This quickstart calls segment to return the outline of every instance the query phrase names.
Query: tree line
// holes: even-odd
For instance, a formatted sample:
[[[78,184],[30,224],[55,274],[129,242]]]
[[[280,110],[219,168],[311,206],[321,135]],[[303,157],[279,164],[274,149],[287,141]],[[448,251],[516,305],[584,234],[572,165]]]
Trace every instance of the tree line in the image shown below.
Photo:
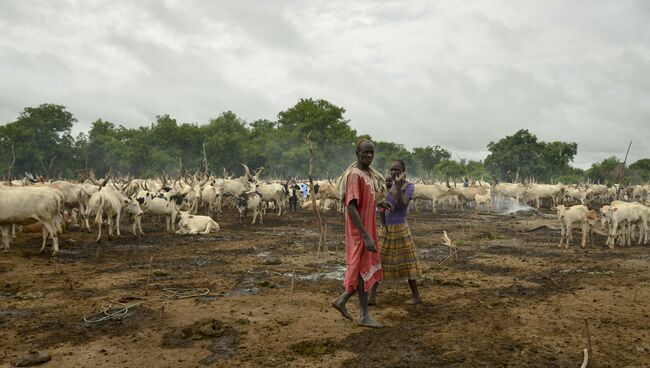
[[[111,170],[140,177],[153,177],[165,172],[174,177],[182,164],[183,169],[192,171],[203,167],[204,150],[211,173],[220,175],[225,171],[239,175],[244,171],[238,163],[245,163],[252,168],[264,167],[267,175],[277,178],[305,177],[308,171],[309,157],[306,136],[310,132],[315,149],[316,175],[323,179],[336,177],[355,159],[354,146],[360,138],[372,139],[371,135],[358,133],[344,116],[346,110],[323,99],[301,99],[293,106],[279,113],[275,121],[260,119],[249,123],[230,111],[224,112],[204,123],[180,123],[170,115],[158,115],[152,125],[130,128],[100,119],[92,123],[90,130],[73,137],[72,130],[78,120],[63,105],[43,104],[36,107],[26,107],[13,122],[8,122],[0,126],[0,152],[4,158],[0,165],[9,165],[15,156],[12,170],[15,178],[27,172],[52,178],[77,178],[80,172],[91,169],[99,176]],[[398,158],[405,161],[410,176],[437,180],[470,178],[492,180],[535,178],[539,182],[560,181],[571,183],[587,181],[606,183],[619,182],[645,182],[650,180],[650,159],[642,159],[626,167],[617,157],[609,157],[585,170],[570,166],[579,148],[575,142],[543,142],[527,130],[522,129],[486,146],[490,153],[483,161],[453,160],[449,150],[438,145],[430,145],[408,149],[401,143],[374,140],[376,154],[373,166],[384,172],[393,160]]]

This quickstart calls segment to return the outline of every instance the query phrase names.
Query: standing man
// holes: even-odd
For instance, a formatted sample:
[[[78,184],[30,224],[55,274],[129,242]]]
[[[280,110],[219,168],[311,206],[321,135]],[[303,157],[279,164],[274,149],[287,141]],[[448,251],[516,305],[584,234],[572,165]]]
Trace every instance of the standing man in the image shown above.
[[[383,327],[381,323],[370,317],[368,310],[368,292],[382,277],[382,272],[378,244],[376,225],[376,212],[375,193],[380,192],[385,184],[382,175],[370,166],[374,158],[374,144],[368,140],[361,140],[356,147],[357,161],[350,166],[343,175],[339,189],[347,209],[346,214],[346,271],[344,281],[345,292],[330,304],[347,319],[354,320],[345,305],[353,294],[357,293],[359,298],[360,312],[359,325],[376,328]],[[380,207],[390,207],[385,203],[381,203]]]

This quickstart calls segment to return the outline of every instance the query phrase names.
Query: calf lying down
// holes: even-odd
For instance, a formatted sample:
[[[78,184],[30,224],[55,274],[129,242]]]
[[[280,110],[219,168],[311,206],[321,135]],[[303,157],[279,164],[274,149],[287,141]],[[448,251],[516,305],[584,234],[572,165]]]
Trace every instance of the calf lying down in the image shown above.
[[[207,234],[211,232],[216,232],[220,230],[220,228],[218,224],[208,216],[192,215],[188,212],[184,211],[180,211],[180,215],[179,230],[176,231],[177,234]]]

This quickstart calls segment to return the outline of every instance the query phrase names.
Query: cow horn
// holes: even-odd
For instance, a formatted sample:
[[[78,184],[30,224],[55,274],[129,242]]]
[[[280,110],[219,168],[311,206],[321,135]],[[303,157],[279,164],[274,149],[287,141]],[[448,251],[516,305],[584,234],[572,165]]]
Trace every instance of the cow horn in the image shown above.
[[[242,165],[245,169],[245,173],[246,171],[245,175],[247,179],[252,178],[253,178],[253,177],[250,172],[250,170],[247,165],[246,165],[242,163],[239,164]]]
[[[107,174],[105,179],[104,180],[101,184],[100,186],[103,187],[105,187],[108,183],[110,179],[110,177],[112,173],[112,168],[110,168],[108,174]]]
[[[127,180],[128,180],[125,185],[121,187],[121,191],[125,191],[128,187],[133,179],[134,178],[129,178],[127,175]]]

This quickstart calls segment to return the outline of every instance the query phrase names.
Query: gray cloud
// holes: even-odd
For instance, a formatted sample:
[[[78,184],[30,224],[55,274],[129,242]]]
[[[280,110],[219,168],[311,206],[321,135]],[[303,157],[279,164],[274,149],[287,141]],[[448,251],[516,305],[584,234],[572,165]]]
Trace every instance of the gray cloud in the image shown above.
[[[650,27],[650,8],[645,1],[600,2],[572,1],[486,3],[481,1],[404,2],[342,1],[174,1],[108,2],[96,1],[15,1],[3,1],[0,16],[0,71],[4,77],[0,95],[0,122],[13,121],[24,107],[49,102],[64,104],[79,120],[78,130],[86,130],[97,117],[130,127],[150,124],[156,115],[168,114],[183,122],[204,122],[228,109],[247,120],[270,119],[304,97],[323,98],[345,108],[354,129],[380,139],[401,143],[409,147],[438,144],[451,150],[455,158],[484,159],[487,144],[525,127],[545,141],[574,141],[580,148],[574,164],[584,168],[611,155],[622,157],[629,141],[634,140],[629,162],[650,156]]]

